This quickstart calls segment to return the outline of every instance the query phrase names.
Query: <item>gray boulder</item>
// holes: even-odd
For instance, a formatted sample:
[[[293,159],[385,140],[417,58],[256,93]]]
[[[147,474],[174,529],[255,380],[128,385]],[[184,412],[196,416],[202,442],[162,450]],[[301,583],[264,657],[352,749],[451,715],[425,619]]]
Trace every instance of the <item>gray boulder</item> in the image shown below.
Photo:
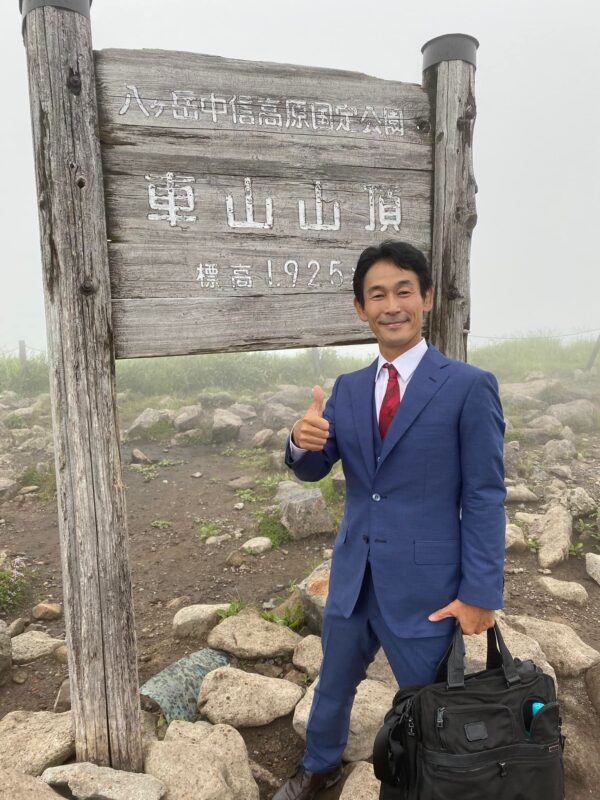
[[[507,615],[506,620],[510,626],[535,639],[540,645],[559,677],[576,677],[591,667],[600,663],[600,653],[582,641],[572,628],[566,624],[548,621],[524,615]]]
[[[506,504],[525,503],[531,503],[538,502],[540,498],[523,484],[521,484],[514,486],[507,486]]]
[[[595,423],[595,408],[593,403],[586,399],[576,399],[569,402],[552,405],[547,409],[547,413],[557,418],[565,425],[567,425],[574,430],[584,431],[593,430]]]
[[[507,524],[506,527],[505,550],[508,552],[523,552],[527,551],[528,547],[523,531],[520,527],[514,524]]]
[[[354,768],[345,782],[339,800],[379,800],[380,794],[381,784],[375,776],[372,764],[365,761],[359,761],[354,766]]]
[[[548,464],[554,464],[557,462],[569,461],[575,458],[577,453],[575,445],[569,439],[551,439],[544,444],[543,455],[543,460]]]
[[[299,583],[297,587],[299,592],[307,623],[311,630],[316,633],[320,633],[325,604],[328,596],[331,562],[329,559],[314,569],[312,573]]]
[[[227,408],[227,409],[237,416],[243,421],[256,418],[257,417],[257,413],[254,407],[250,405],[241,403],[235,403]]]
[[[35,630],[28,630],[23,633],[12,638],[12,659],[15,664],[23,664],[32,662],[51,654],[58,648],[64,645],[64,641],[60,639],[56,639],[41,631]]]
[[[311,634],[302,639],[297,645],[294,651],[292,659],[294,666],[307,674],[310,679],[314,680],[317,676],[319,672],[323,656],[321,640],[320,636]]]
[[[298,412],[294,409],[277,402],[270,402],[265,405],[263,412],[263,422],[268,426],[275,429],[284,427],[291,428],[298,418]]]
[[[578,518],[588,516],[592,514],[596,511],[597,505],[595,501],[583,487],[579,486],[568,491],[566,498],[566,505],[574,518]]]
[[[543,590],[553,597],[577,605],[582,606],[586,605],[589,600],[588,594],[585,588],[579,583],[572,581],[566,581],[558,580],[547,576],[543,576],[538,579],[538,583]]]
[[[212,430],[212,441],[215,443],[222,443],[239,439],[240,430],[242,425],[242,420],[236,415],[226,409],[217,408],[214,412]]]
[[[302,697],[303,689],[287,680],[247,672],[230,667],[222,667],[209,672],[202,682],[198,702],[199,712],[212,723],[224,723],[239,728],[265,725],[280,717],[285,716],[293,710]]]
[[[181,608],[176,614],[173,620],[173,635],[179,639],[192,639],[197,640],[205,638],[208,633],[216,626],[219,620],[218,612],[228,608],[228,604],[198,604]]]
[[[198,740],[179,738],[153,742],[147,747],[145,754],[144,771],[160,781],[168,788],[164,800],[259,800],[259,791],[250,769],[247,750],[241,735],[228,725],[215,725],[206,730],[206,734]]]
[[[538,525],[540,546],[538,553],[538,560],[541,568],[552,568],[567,558],[572,539],[572,516],[562,505],[553,505],[539,521]]]
[[[146,800],[160,800],[166,794],[166,787],[158,780],[152,776],[127,772],[106,767],[101,767],[89,762],[82,762],[48,768],[44,772],[40,778],[47,784],[61,788],[68,788],[78,800]]]
[[[534,419],[525,427],[520,430],[521,434],[526,441],[537,444],[542,444],[559,436],[563,428],[562,423],[556,418],[549,415],[544,415]]]
[[[47,785],[38,778],[10,769],[0,768],[0,787],[1,797],[7,800],[59,800],[59,796]]]
[[[230,653],[240,658],[254,659],[273,658],[280,656],[291,656],[301,637],[285,626],[276,624],[263,619],[253,608],[242,609],[239,614],[225,619],[211,631],[208,637],[208,643],[210,647]]]
[[[203,414],[201,404],[197,404],[195,405],[187,406],[183,407],[177,411],[173,421],[173,424],[176,431],[181,432],[189,431],[198,427],[203,422]]]
[[[12,661],[12,647],[11,638],[6,627],[6,629],[0,630],[0,686],[4,684],[8,678],[10,673]]]
[[[174,418],[175,412],[165,409],[159,410],[147,408],[140,414],[126,431],[126,438],[135,438],[143,435],[148,431],[161,424],[170,425]]]
[[[302,539],[315,534],[326,533],[332,533],[335,526],[320,489],[305,489],[300,492],[294,493],[281,503],[281,521],[293,540]]]
[[[586,573],[600,586],[600,554],[592,553],[586,553],[585,559]]]
[[[61,764],[68,760],[75,753],[75,743],[71,712],[59,714],[48,712],[13,711],[5,715],[0,721],[0,768],[13,769],[31,775],[38,776],[49,767]]]

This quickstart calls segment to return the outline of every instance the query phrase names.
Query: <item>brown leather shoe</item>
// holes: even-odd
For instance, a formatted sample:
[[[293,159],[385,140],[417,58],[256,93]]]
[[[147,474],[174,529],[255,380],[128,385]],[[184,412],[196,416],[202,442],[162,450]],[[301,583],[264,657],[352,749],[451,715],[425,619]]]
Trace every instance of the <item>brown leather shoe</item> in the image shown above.
[[[325,773],[313,773],[307,770],[301,765],[299,765],[292,777],[281,787],[275,795],[272,800],[313,800],[321,790],[330,788],[339,781],[342,776],[342,766],[340,763],[335,769]]]

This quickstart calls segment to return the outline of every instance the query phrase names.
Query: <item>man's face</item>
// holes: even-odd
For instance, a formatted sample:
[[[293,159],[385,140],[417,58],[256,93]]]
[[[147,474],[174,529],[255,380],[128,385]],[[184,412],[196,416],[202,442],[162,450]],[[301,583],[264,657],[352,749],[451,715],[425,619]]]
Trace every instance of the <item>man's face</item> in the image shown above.
[[[379,344],[382,355],[390,361],[410,349],[420,341],[424,313],[432,308],[432,289],[427,291],[424,299],[421,294],[418,278],[415,272],[400,268],[388,261],[377,261],[367,272],[364,279],[364,309],[354,297],[354,305],[360,319],[368,323]]]

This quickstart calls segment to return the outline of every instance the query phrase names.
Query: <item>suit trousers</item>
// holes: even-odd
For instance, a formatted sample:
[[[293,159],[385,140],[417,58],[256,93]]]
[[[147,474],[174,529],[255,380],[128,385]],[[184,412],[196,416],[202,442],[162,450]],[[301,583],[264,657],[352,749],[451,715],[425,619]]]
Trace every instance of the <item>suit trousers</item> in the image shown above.
[[[369,563],[367,563],[359,597],[350,618],[346,618],[326,605],[322,626],[323,659],[307,725],[305,751],[303,761],[304,767],[314,773],[326,772],[334,768],[340,761],[347,744],[352,706],[358,685],[365,678],[367,669],[381,646],[386,654],[398,685],[403,688],[416,684],[425,684],[433,681],[437,666],[451,642],[453,630],[448,635],[417,638],[399,638],[390,631],[381,614],[375,593]]]

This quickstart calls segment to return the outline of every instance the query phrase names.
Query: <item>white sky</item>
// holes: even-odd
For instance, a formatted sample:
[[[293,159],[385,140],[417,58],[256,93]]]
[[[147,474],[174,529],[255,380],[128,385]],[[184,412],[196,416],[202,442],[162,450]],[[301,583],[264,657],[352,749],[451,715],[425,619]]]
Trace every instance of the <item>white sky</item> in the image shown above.
[[[117,47],[187,50],[245,59],[275,61],[355,70],[384,78],[420,83],[422,59],[420,48],[430,37],[458,31],[476,36],[480,42],[476,88],[478,111],[474,142],[479,222],[473,235],[471,347],[479,342],[476,336],[513,336],[534,332],[568,333],[600,328],[600,260],[595,235],[600,224],[599,72],[600,11],[592,0],[501,0],[432,0],[411,4],[388,0],[364,3],[353,0],[286,2],[282,0],[202,0],[95,0],[91,10],[94,48]],[[25,55],[21,40],[18,0],[2,0],[0,11],[0,77],[4,110],[0,136],[2,186],[0,190],[0,238],[4,255],[0,269],[0,351],[14,349],[21,338],[34,348],[45,349],[45,328]]]

